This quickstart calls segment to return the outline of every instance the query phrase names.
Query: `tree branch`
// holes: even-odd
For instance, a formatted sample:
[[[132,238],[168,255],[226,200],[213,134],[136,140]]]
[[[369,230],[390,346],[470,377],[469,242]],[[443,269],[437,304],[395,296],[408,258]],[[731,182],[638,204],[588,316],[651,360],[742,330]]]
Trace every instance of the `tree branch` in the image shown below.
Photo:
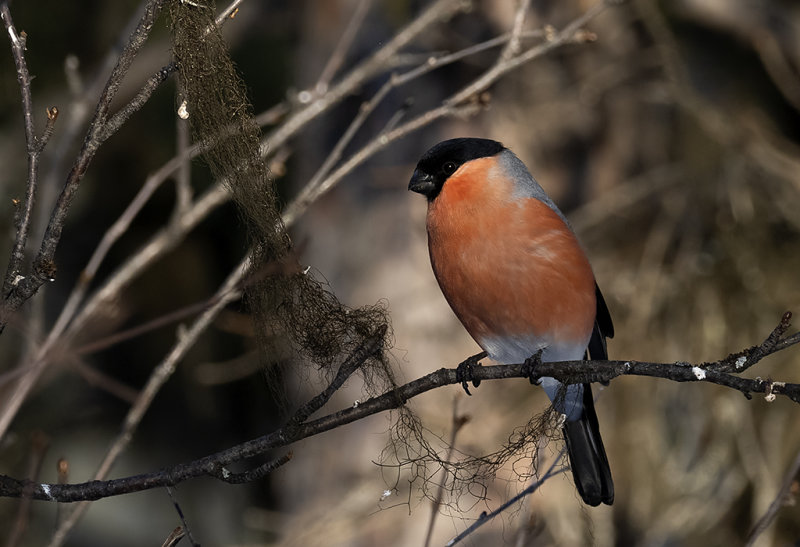
[[[38,178],[39,157],[51,135],[58,115],[58,108],[52,107],[47,110],[48,121],[41,139],[36,136],[33,115],[33,104],[31,94],[31,78],[24,55],[27,37],[24,32],[18,33],[14,25],[7,1],[0,4],[0,14],[9,37],[22,99],[22,106],[28,163],[28,172],[25,199],[20,208],[17,199],[14,203],[18,209],[16,217],[16,236],[3,282],[2,293],[4,297],[24,278],[20,275],[24,258]]]
[[[351,374],[380,349],[386,329],[384,325],[354,351],[341,365],[336,376],[322,392],[300,408],[284,427],[271,434],[189,463],[178,465],[155,472],[119,479],[105,481],[95,480],[78,484],[39,484],[29,480],[19,480],[0,474],[0,497],[28,497],[38,500],[65,502],[88,501],[159,487],[173,486],[190,478],[201,476],[210,476],[226,482],[241,483],[263,478],[268,472],[289,461],[291,453],[244,473],[232,473],[226,466],[264,453],[269,450],[285,445],[309,436],[307,426],[299,423],[327,402],[334,392],[340,388]],[[143,402],[135,406],[147,405],[156,391],[148,386],[143,392]],[[141,420],[141,413],[126,419],[126,429]],[[174,369],[175,360],[171,360],[171,368]],[[123,432],[122,437],[130,437]]]
[[[3,330],[11,314],[18,310],[22,304],[34,295],[45,281],[53,279],[56,270],[54,258],[70,205],[85,173],[104,137],[109,107],[131,64],[145,42],[163,4],[164,0],[152,0],[147,4],[143,15],[128,41],[108,79],[99,101],[80,153],[68,176],[64,186],[53,210],[30,274],[14,285],[0,308],[0,333]]]
[[[200,476],[210,476],[225,481],[232,476],[227,466],[356,421],[377,413],[398,408],[411,398],[442,386],[460,383],[456,369],[441,369],[354,406],[311,421],[298,423],[324,404],[349,375],[378,349],[382,333],[378,331],[350,356],[340,367],[338,374],[327,388],[301,408],[285,426],[269,434],[197,460],[150,473],[106,481],[92,481],[76,484],[41,484],[0,475],[0,497],[30,497],[37,500],[64,502],[93,500],[165,486],[172,486],[188,479]],[[800,385],[769,380],[743,378],[719,370],[732,356],[714,362],[697,365],[682,362],[660,363],[633,361],[571,361],[538,363],[533,371],[525,363],[477,367],[473,369],[473,378],[480,381],[514,378],[530,378],[534,380],[546,376],[552,377],[566,384],[609,381],[623,375],[658,377],[678,382],[708,382],[738,390],[750,399],[752,393],[763,393],[768,402],[781,394],[800,404]],[[800,332],[784,337],[773,333],[786,331],[791,314],[787,312],[771,335],[761,344],[732,355],[746,356],[748,366],[753,366],[763,358],[800,342]],[[245,482],[246,477],[259,478],[291,457],[287,455],[251,471],[234,475],[232,482]]]
[[[795,479],[800,471],[800,452],[798,452],[775,497],[765,512],[756,523],[750,532],[747,539],[746,547],[754,545],[759,537],[770,525],[773,522],[781,508],[788,504],[789,498]]]

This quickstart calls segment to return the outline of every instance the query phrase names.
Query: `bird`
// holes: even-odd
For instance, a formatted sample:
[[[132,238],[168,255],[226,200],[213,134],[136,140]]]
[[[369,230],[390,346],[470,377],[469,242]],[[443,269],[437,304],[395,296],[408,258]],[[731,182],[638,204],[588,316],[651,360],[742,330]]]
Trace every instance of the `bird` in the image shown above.
[[[427,198],[426,226],[431,267],[443,295],[466,330],[492,360],[507,364],[529,363],[535,354],[543,362],[607,359],[606,338],[614,337],[612,319],[585,253],[567,219],[521,161],[512,151],[496,140],[469,137],[450,139],[436,144],[420,157],[407,188]],[[614,503],[614,484],[601,436],[590,384],[563,385],[550,376],[539,379],[557,411],[565,415],[563,432],[575,486],[583,501],[590,506]]]

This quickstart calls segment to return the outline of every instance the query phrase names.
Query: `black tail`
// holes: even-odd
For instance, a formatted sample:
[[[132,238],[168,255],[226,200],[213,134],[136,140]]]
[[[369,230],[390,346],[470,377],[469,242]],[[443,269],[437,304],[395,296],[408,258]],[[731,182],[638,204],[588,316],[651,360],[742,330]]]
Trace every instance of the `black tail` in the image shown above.
[[[601,437],[590,384],[583,384],[583,413],[578,420],[565,422],[564,432],[569,459],[575,484],[579,493],[586,504],[597,507],[601,502],[611,506],[614,499],[614,486],[610,468]],[[598,359],[607,359],[606,338],[613,338],[614,330],[610,314],[601,292],[596,284],[597,313],[595,326],[589,344],[587,358]]]
[[[600,434],[598,422],[594,407],[590,384],[584,384],[583,412],[579,420],[565,422],[564,433],[570,464],[577,489],[585,503],[591,506],[598,506],[601,502],[609,505],[613,504],[614,497],[614,487],[610,468]]]

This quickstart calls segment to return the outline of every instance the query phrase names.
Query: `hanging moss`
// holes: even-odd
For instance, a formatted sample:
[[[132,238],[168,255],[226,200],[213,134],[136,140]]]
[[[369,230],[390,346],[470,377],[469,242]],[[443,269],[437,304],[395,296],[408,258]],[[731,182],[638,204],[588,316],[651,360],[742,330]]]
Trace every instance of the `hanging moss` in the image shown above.
[[[174,57],[179,67],[180,85],[178,101],[182,115],[187,116],[193,139],[206,144],[203,156],[214,176],[227,184],[248,228],[252,249],[250,277],[246,287],[246,296],[252,311],[261,347],[265,355],[274,354],[276,341],[288,340],[302,356],[329,372],[360,344],[388,324],[387,312],[381,305],[352,309],[346,307],[320,282],[299,267],[280,215],[275,189],[265,162],[260,153],[261,136],[245,91],[245,87],[232,62],[225,43],[214,22],[215,7],[213,1],[191,1],[173,0],[170,5]],[[371,393],[393,385],[388,367],[382,353],[372,357],[361,369]]]

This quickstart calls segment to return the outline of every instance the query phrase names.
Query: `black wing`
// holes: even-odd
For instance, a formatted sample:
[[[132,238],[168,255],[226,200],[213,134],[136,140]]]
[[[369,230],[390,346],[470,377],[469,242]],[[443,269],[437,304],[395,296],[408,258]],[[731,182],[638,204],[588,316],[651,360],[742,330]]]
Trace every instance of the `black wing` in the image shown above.
[[[588,347],[588,351],[590,359],[605,360],[608,358],[606,343],[606,338],[613,338],[614,334],[614,329],[612,320],[607,306],[603,296],[599,288],[596,283],[596,321]]]

